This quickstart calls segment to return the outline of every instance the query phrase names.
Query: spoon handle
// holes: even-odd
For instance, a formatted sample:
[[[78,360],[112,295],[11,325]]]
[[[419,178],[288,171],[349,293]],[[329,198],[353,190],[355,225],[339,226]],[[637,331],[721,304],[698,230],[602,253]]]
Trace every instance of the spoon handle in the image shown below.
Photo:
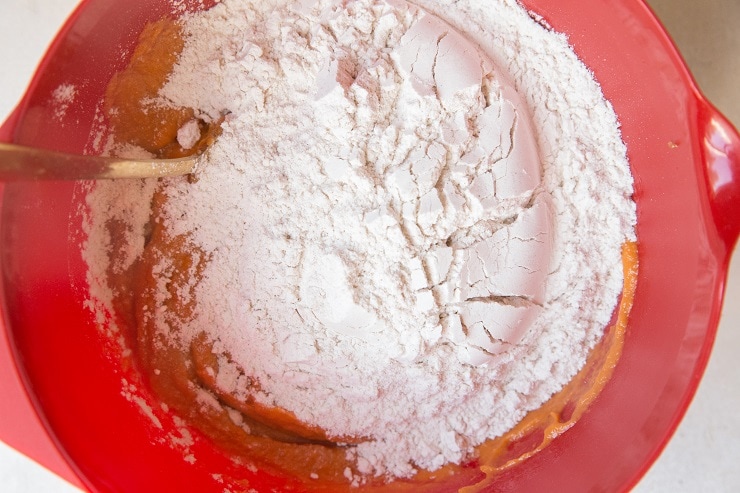
[[[141,178],[175,176],[188,174],[194,171],[198,158],[194,156],[174,159],[133,159],[69,154],[12,144],[0,143],[0,181],[39,180],[80,180]]]

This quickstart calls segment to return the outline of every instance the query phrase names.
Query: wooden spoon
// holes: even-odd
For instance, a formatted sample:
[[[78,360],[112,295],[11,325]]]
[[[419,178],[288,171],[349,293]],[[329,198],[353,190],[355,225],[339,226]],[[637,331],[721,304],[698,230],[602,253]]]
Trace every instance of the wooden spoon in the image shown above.
[[[0,143],[0,181],[65,180],[125,179],[176,176],[190,174],[194,172],[202,154],[173,159],[134,159],[70,154],[12,144]]]

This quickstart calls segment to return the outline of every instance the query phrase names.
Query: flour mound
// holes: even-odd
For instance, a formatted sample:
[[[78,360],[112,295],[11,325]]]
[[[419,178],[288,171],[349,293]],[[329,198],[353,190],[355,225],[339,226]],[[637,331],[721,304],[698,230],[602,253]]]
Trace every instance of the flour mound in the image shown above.
[[[161,95],[162,103],[195,108],[203,121],[227,120],[196,181],[168,179],[151,186],[119,182],[98,184],[88,195],[90,236],[86,247],[93,298],[107,301],[105,224],[124,195],[129,208],[139,204],[127,259],[141,249],[141,211],[147,212],[155,185],[167,196],[162,219],[172,235],[186,235],[209,260],[195,289],[195,317],[172,336],[185,346],[204,331],[243,371],[261,383],[258,401],[291,411],[301,420],[339,436],[369,437],[368,441],[348,450],[358,473],[401,477],[463,461],[473,447],[512,428],[529,410],[536,409],[577,373],[611,317],[622,285],[621,245],[634,237],[635,215],[630,172],[616,118],[592,76],[570,49],[565,38],[538,25],[514,0],[422,0],[417,7],[399,0],[309,1],[224,0],[208,12],[185,16],[186,47]],[[185,127],[182,141],[196,139]]]

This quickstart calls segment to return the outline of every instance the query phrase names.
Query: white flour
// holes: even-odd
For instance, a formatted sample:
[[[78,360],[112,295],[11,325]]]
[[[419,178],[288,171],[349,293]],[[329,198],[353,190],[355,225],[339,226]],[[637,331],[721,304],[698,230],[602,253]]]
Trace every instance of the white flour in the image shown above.
[[[74,101],[78,93],[77,89],[74,85],[68,84],[62,84],[55,89],[52,94],[52,106],[54,109],[54,117],[61,122],[64,118],[70,106]]]
[[[207,121],[229,114],[196,183],[177,178],[157,183],[100,183],[90,192],[87,253],[91,293],[100,310],[110,310],[111,292],[104,277],[110,248],[104,225],[112,217],[130,221],[129,247],[122,259],[125,268],[141,252],[152,193],[158,185],[167,195],[164,220],[172,234],[186,234],[210,259],[195,292],[197,307],[193,322],[170,331],[164,306],[154,307],[162,330],[186,344],[205,331],[238,366],[262,384],[257,400],[292,411],[304,422],[320,426],[334,436],[363,436],[371,439],[349,451],[359,473],[402,477],[464,459],[473,446],[505,432],[573,378],[609,321],[622,285],[620,246],[632,238],[635,219],[631,178],[615,115],[588,71],[578,60],[563,37],[540,26],[513,0],[421,0],[423,11],[400,0],[312,1],[223,0],[215,9],[186,18],[187,46],[161,95],[163,104],[192,107]],[[178,135],[184,148],[197,142],[197,125],[189,124]],[[218,380],[237,394],[246,390],[228,380],[228,366]]]

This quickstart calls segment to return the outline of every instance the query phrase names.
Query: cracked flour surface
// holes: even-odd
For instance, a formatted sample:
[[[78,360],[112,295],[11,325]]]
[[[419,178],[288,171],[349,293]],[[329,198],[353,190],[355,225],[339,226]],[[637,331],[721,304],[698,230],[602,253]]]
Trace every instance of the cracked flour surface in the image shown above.
[[[175,332],[185,345],[203,331],[263,388],[256,399],[288,410],[337,436],[365,436],[369,441],[349,449],[358,473],[402,477],[464,459],[475,445],[503,433],[556,392],[578,371],[612,315],[622,283],[620,247],[634,236],[635,215],[630,172],[615,115],[588,71],[578,60],[563,37],[539,25],[513,0],[422,0],[415,6],[399,0],[313,1],[224,0],[210,11],[186,17],[187,42],[179,63],[161,93],[162,103],[195,108],[208,121],[229,115],[194,184],[182,178],[146,183],[99,183],[90,194],[88,258],[106,249],[105,222],[123,211],[132,224],[131,257],[140,249],[153,191],[159,187],[168,197],[163,218],[171,234],[186,234],[210,259],[197,286],[195,319]],[[91,295],[106,304],[105,262],[90,262]],[[192,124],[182,130],[181,142],[198,140]]]

